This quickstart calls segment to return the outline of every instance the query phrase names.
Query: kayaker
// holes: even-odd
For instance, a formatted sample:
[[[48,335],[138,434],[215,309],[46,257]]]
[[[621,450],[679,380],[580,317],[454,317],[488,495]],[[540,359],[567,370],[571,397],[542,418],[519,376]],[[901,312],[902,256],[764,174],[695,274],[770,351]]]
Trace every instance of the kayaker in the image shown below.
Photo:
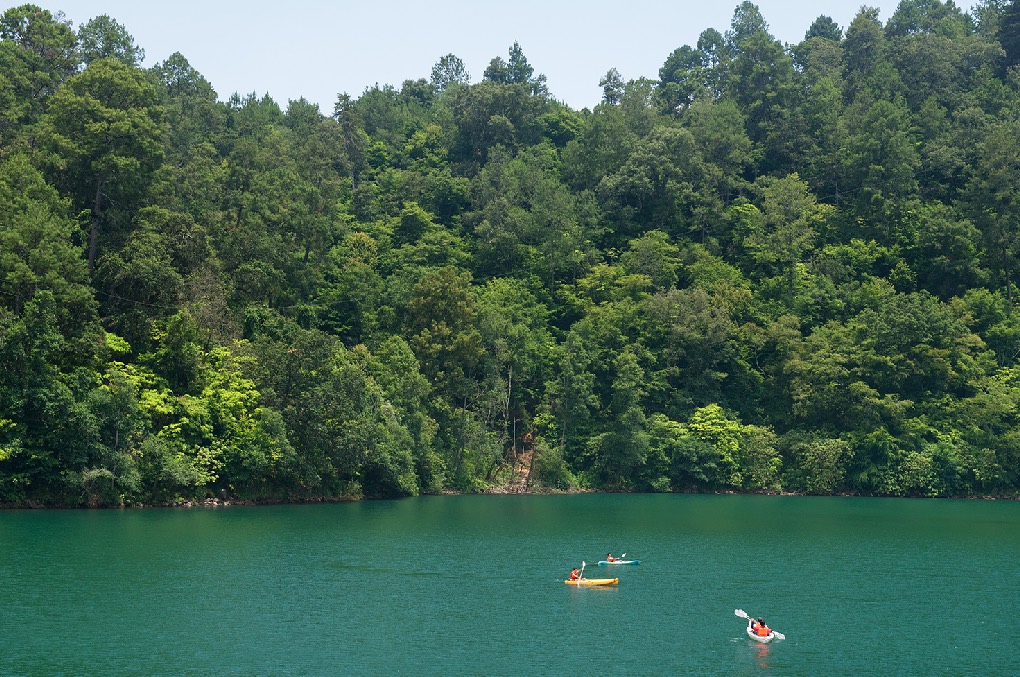
[[[569,580],[578,580],[580,577],[580,570],[576,568],[573,568],[569,575]]]
[[[752,629],[758,636],[762,637],[766,637],[771,633],[771,629],[764,623],[763,619],[759,617],[756,621],[752,620]]]
[[[617,559],[613,557],[611,553],[607,553],[606,560],[608,562],[613,562]]]

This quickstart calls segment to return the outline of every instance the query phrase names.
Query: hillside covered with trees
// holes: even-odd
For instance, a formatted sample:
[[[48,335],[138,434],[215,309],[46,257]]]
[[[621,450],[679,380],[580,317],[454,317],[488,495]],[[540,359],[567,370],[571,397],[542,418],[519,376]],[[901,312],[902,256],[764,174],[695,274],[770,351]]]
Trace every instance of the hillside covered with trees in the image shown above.
[[[778,43],[756,5],[741,3],[724,33],[712,28],[666,55],[656,76],[627,80],[614,69],[604,75],[602,103],[579,112],[559,102],[516,43],[475,81],[453,53],[438,60],[428,77],[339,96],[331,112],[307,102],[234,95],[224,101],[180,53],[143,69],[144,52],[117,19],[102,15],[75,29],[59,12],[22,4],[0,17],[0,505],[108,505],[165,503],[214,496],[267,501],[347,496],[388,497],[495,488],[526,463],[531,488],[643,491],[776,491],[906,496],[1017,495],[1020,482],[1020,62],[1020,3],[986,0],[963,12],[950,0],[903,0],[884,24],[865,6],[845,29],[820,15],[795,46]]]

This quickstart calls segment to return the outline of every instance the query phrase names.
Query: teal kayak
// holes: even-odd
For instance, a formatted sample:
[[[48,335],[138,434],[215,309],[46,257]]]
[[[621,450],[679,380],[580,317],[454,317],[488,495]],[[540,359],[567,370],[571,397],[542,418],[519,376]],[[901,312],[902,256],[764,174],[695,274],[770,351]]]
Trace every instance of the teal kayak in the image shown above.
[[[640,564],[640,560],[615,560],[611,562],[609,561],[603,560],[598,562],[598,565],[602,566],[613,565],[636,565]]]

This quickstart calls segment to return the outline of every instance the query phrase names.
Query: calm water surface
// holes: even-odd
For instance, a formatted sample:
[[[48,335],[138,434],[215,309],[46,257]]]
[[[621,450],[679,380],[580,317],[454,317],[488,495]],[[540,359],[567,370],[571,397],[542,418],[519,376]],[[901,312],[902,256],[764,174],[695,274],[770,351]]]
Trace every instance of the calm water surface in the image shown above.
[[[643,495],[585,495],[577,496],[462,496],[332,505],[174,510],[0,512],[0,675],[332,675],[336,674],[583,675],[606,673],[641,675],[1020,674],[1016,640],[1020,623],[1020,502],[935,501],[781,497]],[[572,566],[603,559],[607,550],[641,560],[641,566],[613,568],[619,587],[577,590],[561,583]],[[738,607],[764,618],[788,639],[764,647],[750,642],[733,610]],[[586,575],[607,575],[606,567],[588,566]]]

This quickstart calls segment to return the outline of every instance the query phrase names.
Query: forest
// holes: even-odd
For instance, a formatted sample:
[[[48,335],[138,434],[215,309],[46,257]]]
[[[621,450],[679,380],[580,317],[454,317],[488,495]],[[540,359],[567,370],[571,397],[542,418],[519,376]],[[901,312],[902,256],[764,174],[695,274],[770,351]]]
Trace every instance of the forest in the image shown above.
[[[438,59],[428,76],[338,96],[332,112],[302,99],[282,103],[255,94],[221,97],[181,53],[143,69],[144,51],[118,20],[104,14],[76,28],[60,12],[25,3],[0,17],[0,505],[8,507],[163,505],[210,499],[262,502],[386,498],[455,492],[520,491],[745,492],[914,497],[1016,497],[1020,491],[1020,220],[1020,2],[984,0],[965,12],[949,0],[902,0],[885,23],[866,5],[845,28],[819,15],[797,45],[777,42],[757,5],[741,2],[724,32],[712,28],[666,55],[657,74],[629,80],[613,68],[601,79],[602,101],[578,111],[557,100],[516,42],[475,80],[454,53]]]

